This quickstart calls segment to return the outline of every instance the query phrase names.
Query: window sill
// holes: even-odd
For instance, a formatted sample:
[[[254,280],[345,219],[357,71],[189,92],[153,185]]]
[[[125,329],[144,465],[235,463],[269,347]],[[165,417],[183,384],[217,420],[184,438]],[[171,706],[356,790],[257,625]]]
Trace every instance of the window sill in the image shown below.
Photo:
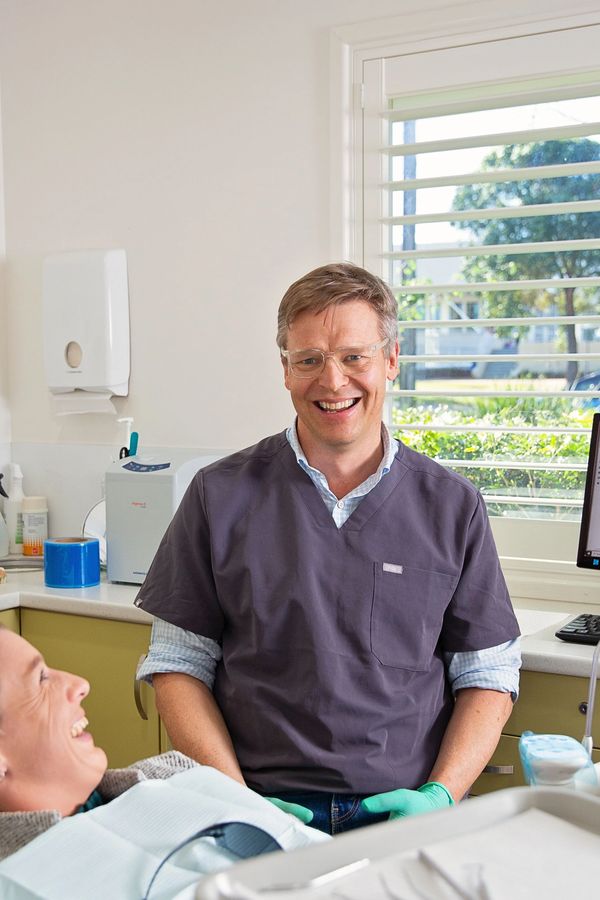
[[[500,556],[502,568],[513,601],[535,601],[542,603],[555,602],[562,605],[571,604],[595,608],[600,607],[600,573],[577,568],[574,562],[566,561]]]

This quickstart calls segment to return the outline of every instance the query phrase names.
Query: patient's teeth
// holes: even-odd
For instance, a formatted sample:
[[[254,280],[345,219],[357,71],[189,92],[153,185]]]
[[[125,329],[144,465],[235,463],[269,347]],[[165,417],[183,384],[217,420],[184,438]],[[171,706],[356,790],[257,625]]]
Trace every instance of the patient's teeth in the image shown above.
[[[85,730],[89,723],[86,717],[83,717],[71,726],[71,737],[75,738],[81,735]]]

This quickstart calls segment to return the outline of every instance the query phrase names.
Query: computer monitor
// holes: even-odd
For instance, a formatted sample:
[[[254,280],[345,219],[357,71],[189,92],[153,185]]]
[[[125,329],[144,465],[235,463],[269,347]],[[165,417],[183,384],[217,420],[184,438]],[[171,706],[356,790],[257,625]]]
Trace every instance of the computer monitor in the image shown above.
[[[600,569],[600,412],[593,415],[593,422],[588,460],[588,464],[577,560],[577,567]]]

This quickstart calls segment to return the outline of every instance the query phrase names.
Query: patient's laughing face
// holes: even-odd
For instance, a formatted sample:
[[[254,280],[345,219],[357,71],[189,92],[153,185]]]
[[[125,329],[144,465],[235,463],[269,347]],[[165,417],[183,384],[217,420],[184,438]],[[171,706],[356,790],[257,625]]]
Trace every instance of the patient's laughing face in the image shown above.
[[[81,704],[90,689],[87,681],[77,676],[49,668],[37,650],[21,637],[5,629],[0,629],[0,811],[56,809],[64,815],[70,815],[84,802],[100,781],[108,765],[104,751],[95,746],[91,735],[86,731],[87,721]]]

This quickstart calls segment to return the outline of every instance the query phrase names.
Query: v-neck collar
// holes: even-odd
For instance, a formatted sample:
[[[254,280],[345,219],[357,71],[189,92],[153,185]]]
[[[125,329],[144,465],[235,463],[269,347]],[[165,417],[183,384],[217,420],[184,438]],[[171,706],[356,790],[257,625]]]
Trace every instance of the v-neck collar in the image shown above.
[[[299,495],[304,505],[308,508],[317,526],[332,529],[336,532],[360,531],[373,515],[389,497],[406,473],[406,467],[400,462],[405,451],[401,441],[389,472],[361,499],[357,507],[339,529],[311,477],[299,465],[292,448],[287,440],[279,459],[285,469],[291,489]]]

